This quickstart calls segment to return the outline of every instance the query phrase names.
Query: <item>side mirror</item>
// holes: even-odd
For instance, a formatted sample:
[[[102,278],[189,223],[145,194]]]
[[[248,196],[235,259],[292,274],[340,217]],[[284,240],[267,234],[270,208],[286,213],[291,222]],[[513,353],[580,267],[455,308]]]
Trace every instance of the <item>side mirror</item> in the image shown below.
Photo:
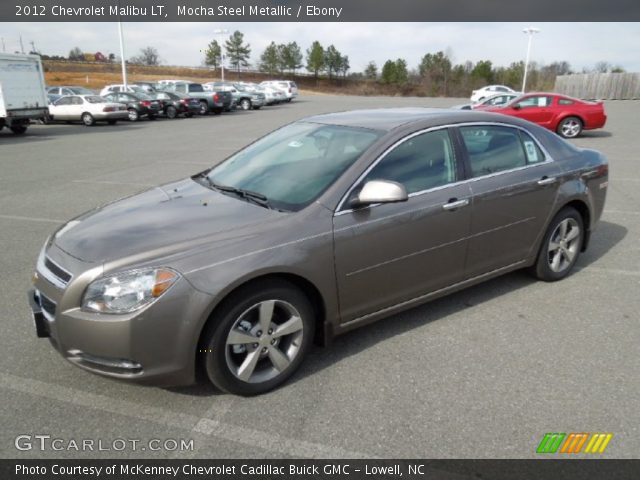
[[[518,110],[522,108],[520,104],[516,104],[512,107],[514,110]]]
[[[360,207],[372,204],[385,203],[393,203],[407,201],[408,195],[404,186],[396,182],[384,180],[373,180],[367,182],[357,196],[351,202],[351,207]]]

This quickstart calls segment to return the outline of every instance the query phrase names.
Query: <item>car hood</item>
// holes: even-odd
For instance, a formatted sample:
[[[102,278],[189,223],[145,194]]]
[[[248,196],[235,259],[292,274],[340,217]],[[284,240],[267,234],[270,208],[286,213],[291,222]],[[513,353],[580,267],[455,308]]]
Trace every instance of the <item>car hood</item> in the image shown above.
[[[191,245],[214,241],[220,234],[227,238],[242,235],[246,230],[271,221],[283,214],[207,188],[192,180],[188,179],[148,190],[103,206],[79,216],[62,227],[54,236],[54,242],[61,249],[73,257],[88,262],[99,263],[147,254],[153,256],[155,252],[162,254],[183,250]]]

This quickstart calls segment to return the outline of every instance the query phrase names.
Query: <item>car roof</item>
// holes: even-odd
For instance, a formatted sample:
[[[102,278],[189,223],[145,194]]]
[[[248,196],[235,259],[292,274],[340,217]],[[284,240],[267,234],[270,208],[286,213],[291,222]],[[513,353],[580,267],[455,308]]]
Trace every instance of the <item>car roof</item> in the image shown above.
[[[516,118],[492,113],[466,110],[431,108],[421,108],[411,107],[409,108],[388,108],[348,111],[318,115],[305,118],[303,121],[326,124],[365,128],[377,130],[389,131],[411,123],[420,123],[425,127],[467,122],[483,121],[507,123],[519,125],[527,124]]]

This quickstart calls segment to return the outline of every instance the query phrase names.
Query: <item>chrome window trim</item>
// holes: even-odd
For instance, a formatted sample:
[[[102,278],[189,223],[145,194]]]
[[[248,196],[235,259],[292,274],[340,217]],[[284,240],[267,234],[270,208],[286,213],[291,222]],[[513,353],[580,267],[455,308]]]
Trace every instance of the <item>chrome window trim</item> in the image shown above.
[[[517,129],[524,132],[529,135],[544,154],[545,160],[537,163],[498,172],[494,172],[489,174],[465,179],[409,194],[408,197],[410,198],[446,188],[456,186],[513,172],[551,163],[555,161],[536,136],[523,127],[507,123],[499,122],[466,122],[464,123],[448,124],[435,127],[430,127],[413,133],[399,140],[389,147],[382,153],[376,159],[357,179],[349,188],[338,204],[333,216],[338,216],[353,212],[355,209],[348,209],[342,210],[344,204],[354,189],[378,163],[384,159],[388,153],[402,143],[418,135],[429,132],[444,129],[473,126],[497,126]],[[373,204],[363,208],[374,208],[381,204]]]

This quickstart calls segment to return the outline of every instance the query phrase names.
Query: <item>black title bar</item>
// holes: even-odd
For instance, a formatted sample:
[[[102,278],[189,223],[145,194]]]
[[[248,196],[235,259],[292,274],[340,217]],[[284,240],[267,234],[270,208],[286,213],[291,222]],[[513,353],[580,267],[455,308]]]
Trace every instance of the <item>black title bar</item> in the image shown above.
[[[629,22],[640,21],[640,1],[632,0],[480,0],[237,0],[14,0],[1,0],[0,5],[0,22],[108,22],[113,21],[142,22],[297,22],[392,22],[479,21],[503,22],[508,21],[534,22],[547,21],[568,21]]]

